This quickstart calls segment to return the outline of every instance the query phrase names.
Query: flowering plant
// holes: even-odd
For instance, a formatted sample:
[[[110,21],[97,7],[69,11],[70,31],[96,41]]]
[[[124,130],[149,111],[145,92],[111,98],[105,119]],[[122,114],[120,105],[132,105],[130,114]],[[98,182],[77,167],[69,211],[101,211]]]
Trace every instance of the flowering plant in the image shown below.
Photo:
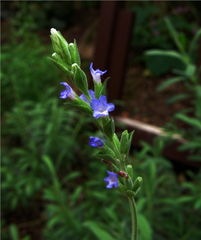
[[[67,82],[63,82],[59,83],[64,87],[60,94],[60,99],[66,99],[71,104],[82,110],[87,112],[91,118],[93,118],[95,124],[102,134],[102,138],[95,136],[89,136],[89,144],[91,147],[99,149],[99,155],[107,164],[111,168],[107,171],[108,175],[104,180],[107,184],[106,189],[118,188],[128,199],[130,207],[132,224],[131,240],[137,240],[137,215],[135,203],[135,198],[142,184],[142,177],[134,177],[134,163],[128,157],[132,139],[133,132],[129,133],[127,130],[123,131],[120,137],[115,133],[115,124],[113,119],[110,115],[110,112],[114,111],[115,107],[114,103],[108,103],[105,93],[105,84],[102,83],[101,78],[106,72],[98,69],[94,70],[92,62],[90,65],[90,70],[93,80],[94,86],[93,90],[88,88],[88,83],[86,75],[81,68],[81,62],[76,42],[69,44],[63,37],[60,32],[52,28],[51,31],[51,37],[54,53],[52,54],[51,59],[60,69],[66,73],[67,78]],[[81,94],[76,93],[71,86],[75,86]]]

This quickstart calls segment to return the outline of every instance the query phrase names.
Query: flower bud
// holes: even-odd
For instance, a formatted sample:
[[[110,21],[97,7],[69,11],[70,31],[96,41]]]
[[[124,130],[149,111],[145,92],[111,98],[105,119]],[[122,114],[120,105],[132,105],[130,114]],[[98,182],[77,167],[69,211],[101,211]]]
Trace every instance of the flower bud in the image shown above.
[[[126,166],[126,169],[128,174],[131,178],[132,180],[134,175],[133,173],[133,169],[132,164],[131,166],[130,164]]]
[[[57,34],[57,30],[55,28],[51,28],[50,31],[50,32],[52,35],[56,35]]]
[[[72,62],[73,63],[71,64],[76,63],[80,66],[81,63],[80,58],[80,57],[77,46],[76,42],[74,39],[74,43],[71,43],[68,45],[71,57]]]
[[[135,181],[134,183],[133,190],[135,193],[135,195],[138,193],[142,185],[143,181],[142,177],[138,176]]]
[[[51,35],[51,38],[54,51],[56,53],[61,57],[66,64],[70,65],[72,64],[71,57],[68,47],[68,43],[67,42],[63,37],[60,32],[53,28],[52,27],[50,31]]]
[[[89,97],[88,88],[88,84],[86,75],[81,69],[78,65],[79,64],[76,63],[72,64],[72,70],[73,76],[73,80],[76,85],[85,95]]]

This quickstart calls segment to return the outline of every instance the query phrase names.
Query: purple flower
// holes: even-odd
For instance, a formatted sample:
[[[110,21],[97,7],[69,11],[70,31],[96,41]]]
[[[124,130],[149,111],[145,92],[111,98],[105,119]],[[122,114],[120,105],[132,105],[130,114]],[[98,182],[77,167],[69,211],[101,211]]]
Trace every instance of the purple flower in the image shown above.
[[[101,117],[104,117],[109,115],[109,112],[113,111],[115,107],[115,105],[111,103],[107,103],[107,99],[106,96],[100,96],[100,98],[98,99],[94,98],[92,99],[90,104],[92,109],[93,109],[93,117],[97,119]]]
[[[73,99],[75,96],[75,94],[71,87],[65,82],[60,82],[60,85],[63,85],[65,88],[65,90],[61,91],[60,96],[58,96],[62,99],[65,99],[69,97],[69,98]]]
[[[94,70],[93,67],[93,63],[91,63],[90,66],[90,71],[94,81],[97,83],[100,83],[101,81],[101,75],[105,74],[107,71],[108,70],[102,71],[99,69]]]
[[[119,186],[118,181],[118,174],[115,173],[110,171],[107,171],[108,175],[108,177],[104,178],[104,181],[107,182],[106,188],[110,189],[114,187],[115,188],[117,188]]]
[[[80,94],[80,99],[81,99],[87,103],[91,104],[90,103],[90,102],[83,93],[81,96]],[[95,94],[93,90],[88,90],[88,94],[89,93],[91,99],[94,99],[95,98]]]
[[[102,140],[100,138],[91,136],[88,138],[90,139],[89,144],[90,146],[95,148],[98,147],[102,147],[104,144]]]

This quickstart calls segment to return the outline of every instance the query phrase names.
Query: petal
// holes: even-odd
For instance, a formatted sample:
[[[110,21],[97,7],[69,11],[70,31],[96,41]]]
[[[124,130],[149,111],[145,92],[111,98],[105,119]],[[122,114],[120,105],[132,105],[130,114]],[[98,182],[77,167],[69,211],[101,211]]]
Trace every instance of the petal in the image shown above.
[[[96,74],[98,74],[102,75],[106,73],[107,71],[108,70],[102,71],[99,69],[97,69],[96,72]]]
[[[106,185],[107,190],[108,189],[110,189],[114,186],[113,185],[109,183],[110,184]]]
[[[104,177],[104,181],[109,183],[110,181],[109,177],[106,177],[105,179]]]
[[[92,73],[95,74],[95,72],[93,68],[93,63],[91,61],[90,65],[90,69],[91,75]]]
[[[99,100],[97,99],[92,99],[91,104],[90,104],[93,110],[96,111],[97,107],[98,109],[99,104]]]
[[[105,96],[100,96],[99,101],[104,104],[107,104],[107,97]]]
[[[84,94],[83,94],[79,96],[81,100],[82,100],[87,103],[89,103],[89,101]]]
[[[70,86],[65,82],[60,82],[60,85],[62,85],[66,87],[67,88]]]
[[[108,108],[106,109],[110,112],[113,111],[115,109],[115,105],[111,103],[107,104]]]
[[[91,99],[95,98],[95,92],[92,90],[88,90],[89,96],[90,94]]]
[[[117,188],[119,186],[118,182],[119,181],[115,182],[111,185],[113,185],[113,187]]]
[[[64,90],[60,92],[60,96],[58,96],[62,99],[66,99],[68,97],[69,93],[69,91],[65,90]]]
[[[104,117],[108,116],[108,112],[101,113],[97,111],[94,111],[93,113],[93,117],[97,119],[101,117]]]

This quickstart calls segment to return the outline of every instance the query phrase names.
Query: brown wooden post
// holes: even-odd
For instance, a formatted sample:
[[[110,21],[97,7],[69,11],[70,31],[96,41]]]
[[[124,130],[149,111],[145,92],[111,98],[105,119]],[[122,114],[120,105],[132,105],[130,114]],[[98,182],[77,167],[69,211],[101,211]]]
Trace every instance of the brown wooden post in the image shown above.
[[[133,13],[130,12],[126,10],[121,10],[123,11],[118,12],[117,18],[115,26],[115,29],[113,37],[112,48],[110,53],[110,57],[109,74],[111,77],[110,81],[108,83],[108,93],[110,98],[113,99],[121,99],[125,80],[126,65],[128,58],[128,52],[131,34],[132,30],[133,18]]]
[[[113,39],[113,34],[117,9],[118,9],[117,2],[113,1],[104,2],[101,4],[100,16],[98,29],[96,43],[94,58],[94,62],[95,68],[106,69],[108,69],[109,60],[109,56]]]
[[[94,56],[95,68],[99,68],[103,70],[107,69],[109,74],[105,75],[110,77],[108,84],[108,92],[110,99],[121,99],[124,82],[125,73],[128,54],[128,49],[131,32],[132,31],[133,13],[122,9],[124,3],[116,1],[104,1],[101,6],[99,26],[97,37],[95,52]]]

